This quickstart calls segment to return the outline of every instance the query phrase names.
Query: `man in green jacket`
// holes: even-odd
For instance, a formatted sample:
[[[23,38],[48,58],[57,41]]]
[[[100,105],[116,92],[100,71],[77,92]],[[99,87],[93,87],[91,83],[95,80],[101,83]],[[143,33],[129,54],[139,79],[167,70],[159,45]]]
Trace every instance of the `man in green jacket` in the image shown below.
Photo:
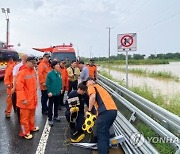
[[[58,122],[60,122],[60,117],[58,115],[58,106],[60,94],[62,90],[62,80],[60,72],[58,71],[59,67],[59,63],[56,61],[52,61],[51,66],[52,67],[52,71],[48,73],[46,80],[46,84],[48,96],[49,97],[48,112],[48,116],[49,124],[52,128],[53,124],[53,120],[52,119],[53,113],[52,111],[53,107],[53,103],[54,105],[54,120]]]

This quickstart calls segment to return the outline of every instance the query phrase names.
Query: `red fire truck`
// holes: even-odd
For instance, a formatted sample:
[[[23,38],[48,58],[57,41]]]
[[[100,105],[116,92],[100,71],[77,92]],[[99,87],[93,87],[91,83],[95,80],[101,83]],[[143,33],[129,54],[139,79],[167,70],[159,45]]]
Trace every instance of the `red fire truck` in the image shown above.
[[[46,48],[32,48],[35,50],[43,52],[51,52],[51,59],[53,60],[55,59],[59,61],[63,59],[69,58],[68,59],[70,60],[68,61],[76,60],[76,56],[74,46],[73,48],[73,44],[70,43],[69,45],[64,44],[55,46],[53,46]]]
[[[13,49],[8,47],[8,49],[5,44],[5,43],[0,41],[0,78],[3,78],[5,74],[5,69],[7,65],[8,60],[11,56],[14,60],[17,60],[19,57],[17,51],[13,50]]]

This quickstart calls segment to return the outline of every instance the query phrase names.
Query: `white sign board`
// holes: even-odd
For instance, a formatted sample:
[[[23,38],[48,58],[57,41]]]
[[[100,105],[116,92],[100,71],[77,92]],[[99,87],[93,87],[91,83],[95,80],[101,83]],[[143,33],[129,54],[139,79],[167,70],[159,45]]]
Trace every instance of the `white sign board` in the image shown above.
[[[129,33],[125,34],[118,34],[117,37],[117,47],[119,52],[124,51],[136,51],[137,45],[137,34],[135,33]]]

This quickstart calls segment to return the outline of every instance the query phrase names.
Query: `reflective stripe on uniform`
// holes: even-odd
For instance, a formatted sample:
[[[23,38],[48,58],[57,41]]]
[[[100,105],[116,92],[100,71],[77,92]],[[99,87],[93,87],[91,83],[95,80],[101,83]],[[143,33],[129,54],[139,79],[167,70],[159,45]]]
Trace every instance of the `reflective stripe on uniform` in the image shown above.
[[[31,78],[36,77],[36,74],[32,74],[24,76],[24,79],[28,79]]]

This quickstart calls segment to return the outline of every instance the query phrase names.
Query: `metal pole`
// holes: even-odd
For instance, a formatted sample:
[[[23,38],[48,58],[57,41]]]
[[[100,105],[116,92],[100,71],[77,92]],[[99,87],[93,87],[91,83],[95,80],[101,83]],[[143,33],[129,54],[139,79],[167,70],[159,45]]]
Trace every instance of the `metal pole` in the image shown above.
[[[80,57],[79,50],[79,48],[77,44],[73,44],[75,47],[76,45],[77,53],[77,57]]]
[[[2,9],[2,13],[4,13],[6,18],[7,23],[7,27],[6,38],[6,45],[8,49],[9,46],[9,18],[8,14],[10,13],[10,9],[8,8],[4,9],[6,8],[0,8]]]
[[[110,26],[109,28],[109,49],[108,60],[109,65],[110,63]]]
[[[105,29],[108,29],[109,33],[108,31],[109,35],[109,39],[108,42],[109,46],[108,55],[108,64],[110,64],[110,33],[111,29],[113,29],[113,27],[111,28],[112,27],[108,27]]]
[[[128,51],[126,51],[126,88],[128,88]]]
[[[9,45],[9,19],[5,19],[7,20],[7,34],[6,38],[7,44],[7,49]]]

